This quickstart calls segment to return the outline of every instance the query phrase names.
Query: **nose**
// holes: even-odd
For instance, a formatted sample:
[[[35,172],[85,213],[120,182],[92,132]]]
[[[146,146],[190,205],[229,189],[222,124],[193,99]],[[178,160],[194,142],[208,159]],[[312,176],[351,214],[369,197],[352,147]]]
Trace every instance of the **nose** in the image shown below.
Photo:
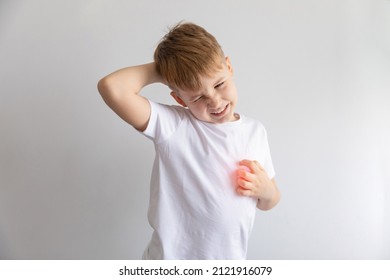
[[[209,97],[208,102],[209,100],[208,105],[209,109],[220,109],[221,103],[223,102],[221,102],[222,100],[220,96],[214,92],[214,94],[213,95]]]

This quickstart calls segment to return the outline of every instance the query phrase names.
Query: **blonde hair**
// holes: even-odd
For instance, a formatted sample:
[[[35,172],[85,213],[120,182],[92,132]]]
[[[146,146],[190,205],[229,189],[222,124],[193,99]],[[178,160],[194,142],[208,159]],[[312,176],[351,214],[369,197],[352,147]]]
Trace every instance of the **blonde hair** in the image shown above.
[[[216,71],[220,69],[225,61],[223,52],[221,47],[213,35],[207,32],[204,28],[192,23],[179,23],[168,32],[162,39],[158,45],[154,53],[154,59],[157,71],[171,88],[175,90],[183,89],[192,90],[197,90],[201,87],[200,76],[210,76]]]

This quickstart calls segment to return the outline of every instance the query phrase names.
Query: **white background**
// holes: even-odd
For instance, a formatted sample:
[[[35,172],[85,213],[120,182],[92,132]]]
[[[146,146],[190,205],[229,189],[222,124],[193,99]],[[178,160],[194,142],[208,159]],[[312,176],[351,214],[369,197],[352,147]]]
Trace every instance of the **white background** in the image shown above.
[[[151,231],[146,218],[149,193],[149,181],[154,152],[152,143],[121,120],[104,104],[96,89],[96,84],[101,77],[119,68],[151,61],[154,49],[169,27],[183,19],[200,24],[215,35],[233,64],[239,96],[238,111],[262,121],[267,128],[278,183],[282,193],[282,200],[276,208],[267,212],[258,211],[248,251],[248,259],[390,259],[390,86],[390,0],[343,0],[207,1],[157,1],[47,0],[23,1],[1,0],[0,5],[0,259],[139,259],[150,237]],[[161,85],[147,87],[144,94],[154,100],[173,104],[168,90]]]

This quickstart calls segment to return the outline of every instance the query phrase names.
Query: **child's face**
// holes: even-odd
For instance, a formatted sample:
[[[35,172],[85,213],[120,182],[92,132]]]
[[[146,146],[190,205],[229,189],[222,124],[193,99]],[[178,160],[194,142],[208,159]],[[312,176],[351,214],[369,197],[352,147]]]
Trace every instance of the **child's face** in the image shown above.
[[[229,58],[226,58],[226,63],[223,65],[222,69],[217,72],[211,77],[201,77],[201,82],[202,86],[200,90],[195,91],[185,90],[181,90],[178,92],[172,92],[171,94],[180,105],[188,107],[192,114],[199,120],[211,123],[222,123],[236,120],[237,118],[234,112],[237,101],[237,93],[233,78],[233,70]]]

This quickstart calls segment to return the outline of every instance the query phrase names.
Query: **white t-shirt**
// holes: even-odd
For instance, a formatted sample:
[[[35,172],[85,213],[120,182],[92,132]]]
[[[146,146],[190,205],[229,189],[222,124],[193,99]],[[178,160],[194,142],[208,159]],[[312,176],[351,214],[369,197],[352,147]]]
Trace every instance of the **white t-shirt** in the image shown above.
[[[149,101],[151,105],[151,115],[147,128],[143,133],[154,142],[156,154],[151,177],[150,202],[148,213],[149,222],[154,231],[150,242],[143,255],[143,259],[245,259],[248,241],[255,217],[257,200],[249,197],[240,196],[236,191],[237,186],[235,177],[239,161],[244,159],[257,160],[264,168],[270,178],[275,177],[265,129],[261,123],[241,115],[238,121],[216,124],[199,121],[186,108],[159,104]]]

